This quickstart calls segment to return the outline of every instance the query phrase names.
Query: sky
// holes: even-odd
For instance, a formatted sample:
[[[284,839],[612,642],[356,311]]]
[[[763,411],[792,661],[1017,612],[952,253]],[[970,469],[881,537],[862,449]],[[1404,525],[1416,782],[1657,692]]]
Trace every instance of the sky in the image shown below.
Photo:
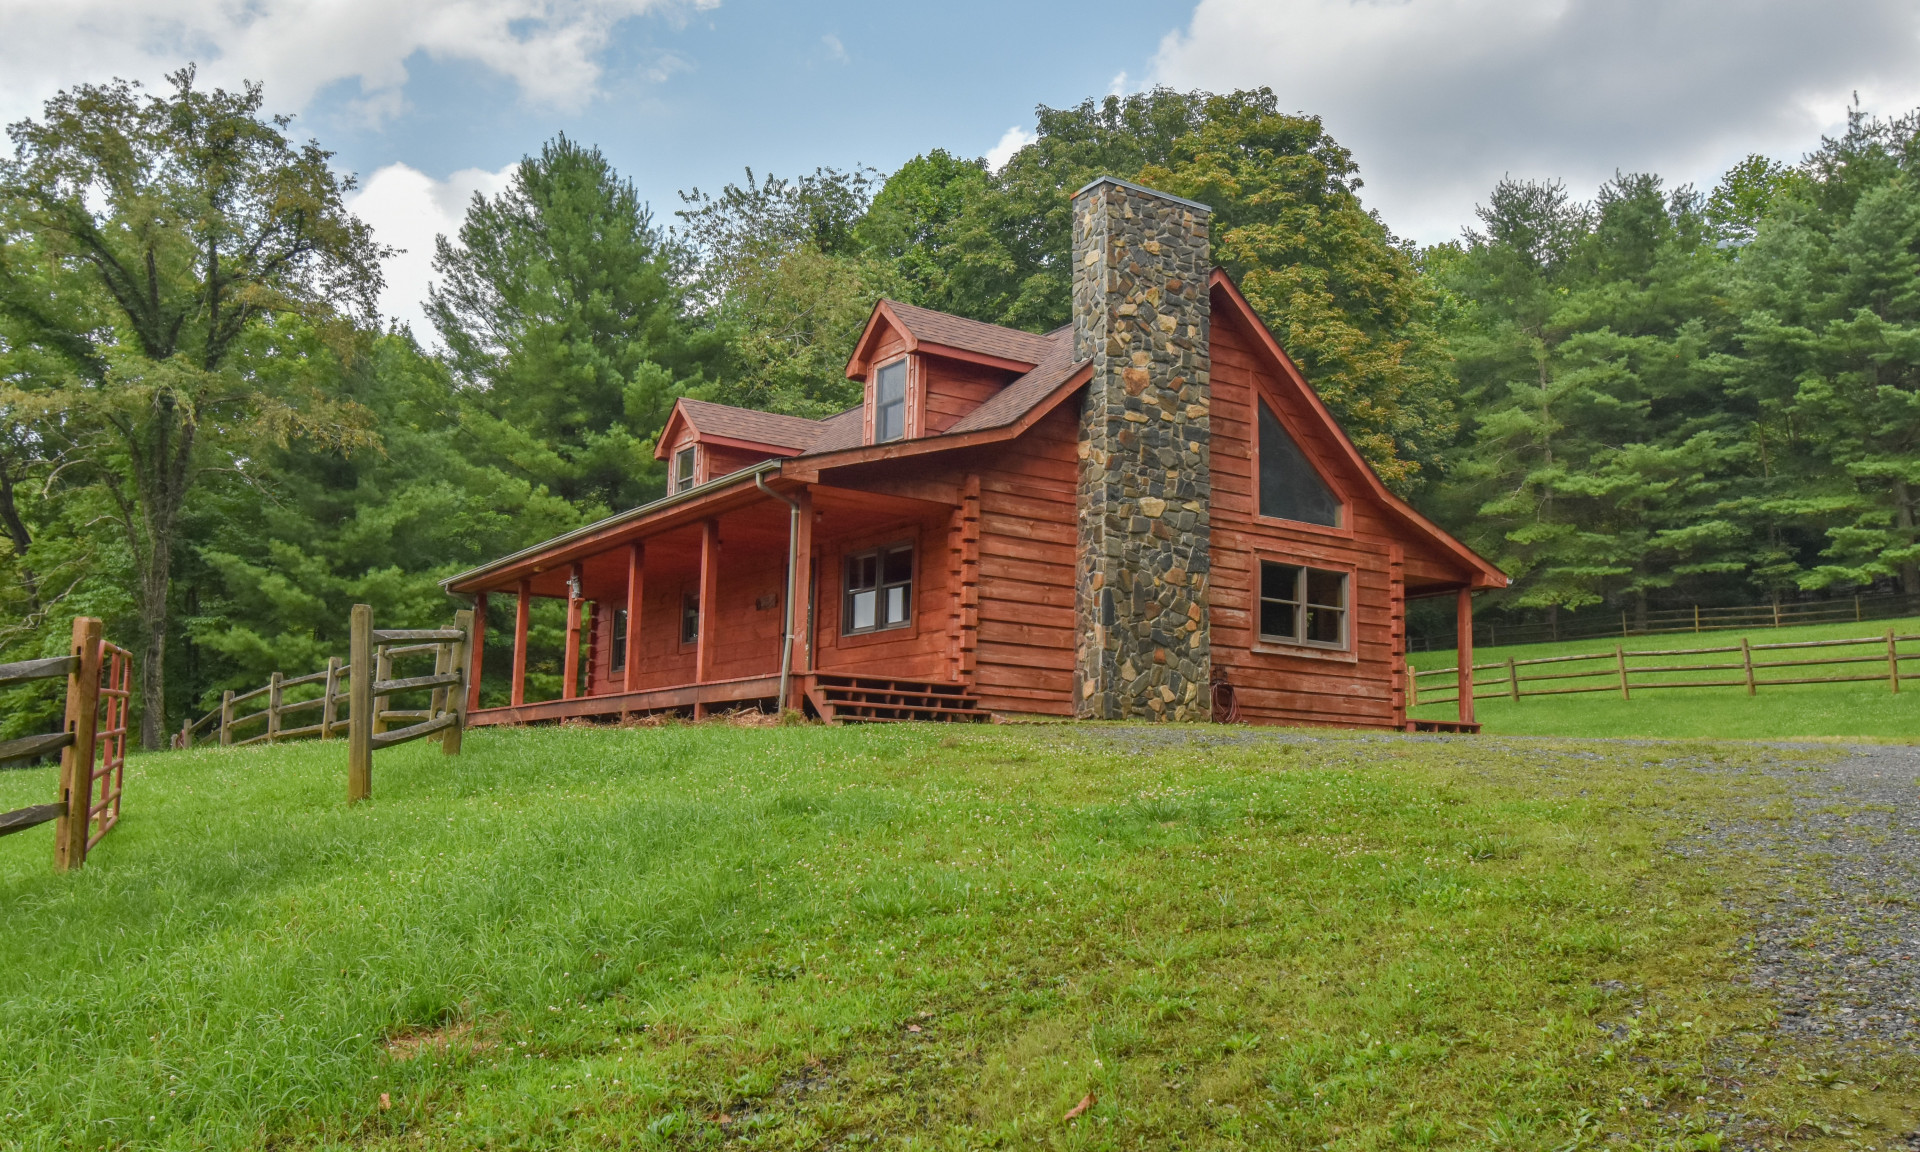
[[[383,309],[429,335],[420,311],[435,234],[454,232],[473,193],[497,194],[519,159],[559,132],[600,147],[669,225],[685,188],[715,188],[744,174],[869,165],[886,172],[931,147],[999,161],[1031,136],[1034,109],[1159,85],[1216,90],[1267,84],[1285,109],[1317,114],[1360,163],[1364,199],[1396,233],[1425,244],[1456,238],[1499,178],[1562,179],[1582,198],[1617,171],[1651,171],[1705,188],[1749,152],[1793,161],[1842,125],[1850,101],[1876,115],[1920,107],[1920,6],[1909,0],[1087,0],[1069,4],[979,0],[966,5],[748,0],[0,0],[0,43],[11,47],[0,75],[0,116],[14,122],[61,88],[122,76],[151,84],[190,61],[207,83],[264,82],[269,110],[296,114],[295,131],[316,137],[359,182],[352,207],[404,253],[390,261]]]

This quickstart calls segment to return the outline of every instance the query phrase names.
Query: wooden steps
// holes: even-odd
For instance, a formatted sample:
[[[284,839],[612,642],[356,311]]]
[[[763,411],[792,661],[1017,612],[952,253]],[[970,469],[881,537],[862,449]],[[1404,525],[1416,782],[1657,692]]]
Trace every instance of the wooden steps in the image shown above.
[[[1404,731],[1411,733],[1422,732],[1432,732],[1466,734],[1477,734],[1480,730],[1480,725],[1476,722],[1472,723],[1434,719],[1417,719],[1409,718],[1405,723]]]
[[[817,673],[812,676],[805,695],[822,719],[830,723],[926,721],[941,722],[985,722],[991,718],[964,685],[911,679]]]

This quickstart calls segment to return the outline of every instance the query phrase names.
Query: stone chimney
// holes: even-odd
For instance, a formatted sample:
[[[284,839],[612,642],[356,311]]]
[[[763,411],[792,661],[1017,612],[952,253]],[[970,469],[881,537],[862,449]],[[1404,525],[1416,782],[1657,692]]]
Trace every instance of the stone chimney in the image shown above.
[[[1210,716],[1210,504],[1209,207],[1105,176],[1076,192],[1073,202],[1073,316],[1076,357],[1094,364],[1080,428],[1075,715],[1089,719],[1209,720]]]

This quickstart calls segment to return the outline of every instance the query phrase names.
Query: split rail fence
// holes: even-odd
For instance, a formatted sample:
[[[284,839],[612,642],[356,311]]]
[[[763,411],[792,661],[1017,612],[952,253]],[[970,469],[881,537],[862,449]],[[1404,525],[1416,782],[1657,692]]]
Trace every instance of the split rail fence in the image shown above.
[[[1738,645],[1696,648],[1629,651],[1617,644],[1613,651],[1474,664],[1470,684],[1471,699],[1511,698],[1617,691],[1626,700],[1635,692],[1679,688],[1743,687],[1750,697],[1761,687],[1809,684],[1883,682],[1896,694],[1903,680],[1920,676],[1920,635],[1901,635],[1890,629],[1884,635],[1850,639],[1754,644],[1744,637]],[[1415,671],[1409,677],[1409,707],[1459,702],[1459,670],[1450,667]],[[1738,659],[1687,663],[1645,661],[1692,657],[1733,656]],[[1872,646],[1872,654],[1812,654],[1812,650],[1858,649]],[[1822,668],[1839,668],[1848,675],[1811,675]],[[1442,680],[1435,689],[1420,689],[1422,678]],[[1737,673],[1725,678],[1697,678],[1699,673]],[[1788,653],[1809,653],[1809,658],[1766,658]],[[1861,674],[1861,665],[1876,665],[1877,671]],[[1605,663],[1596,669],[1580,668],[1580,664]]]
[[[445,754],[459,753],[468,709],[467,673],[472,640],[473,612],[457,612],[452,629],[375,629],[370,605],[355,605],[351,616],[348,660],[331,657],[324,671],[288,678],[275,671],[267,685],[244,693],[226,692],[218,709],[184,725],[174,741],[176,748],[191,748],[202,731],[213,732],[221,746],[241,746],[313,737],[326,741],[344,732],[349,744],[349,800],[356,801],[371,795],[371,752],[440,733]],[[395,677],[395,662],[433,655],[433,673]],[[395,697],[426,693],[425,707],[395,707]],[[318,719],[288,727],[286,719],[318,709]],[[288,692],[301,693],[317,685],[317,695],[289,701]]]
[[[58,800],[0,814],[0,837],[51,821],[55,823],[55,868],[63,872],[81,867],[89,853],[120,820],[131,691],[131,653],[105,640],[100,619],[79,617],[74,620],[70,655],[0,665],[0,687],[66,677],[65,718],[61,731],[18,738],[0,744],[0,763],[61,752]]]
[[[1858,595],[1842,599],[1719,607],[1694,607],[1650,610],[1639,620],[1626,611],[1616,614],[1570,613],[1557,624],[1538,622],[1504,622],[1489,617],[1477,621],[1473,628],[1475,645],[1487,647],[1568,641],[1606,637],[1777,628],[1816,624],[1900,619],[1920,614],[1920,594]],[[1448,650],[1457,647],[1457,633],[1451,631],[1409,638],[1410,651]]]

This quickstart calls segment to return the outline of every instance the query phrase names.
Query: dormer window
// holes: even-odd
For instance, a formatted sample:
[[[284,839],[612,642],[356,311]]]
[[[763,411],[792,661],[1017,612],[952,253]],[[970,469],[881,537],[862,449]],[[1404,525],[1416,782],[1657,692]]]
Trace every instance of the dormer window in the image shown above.
[[[873,427],[875,444],[902,439],[906,436],[907,414],[907,360],[902,358],[880,368],[876,371]]]
[[[696,474],[696,446],[690,444],[681,448],[674,454],[673,463],[672,489],[674,493],[683,492],[694,487]]]

